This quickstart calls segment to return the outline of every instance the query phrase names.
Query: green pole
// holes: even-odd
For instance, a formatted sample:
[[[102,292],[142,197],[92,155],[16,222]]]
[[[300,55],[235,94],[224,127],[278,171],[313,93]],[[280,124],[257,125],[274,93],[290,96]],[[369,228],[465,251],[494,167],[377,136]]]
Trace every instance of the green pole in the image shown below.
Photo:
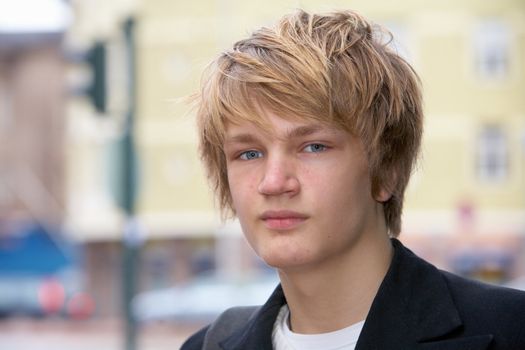
[[[135,104],[136,98],[136,66],[134,29],[135,23],[133,19],[128,19],[124,24],[126,54],[128,62],[128,76],[129,80],[128,89],[128,106],[125,121],[125,131],[123,136],[122,149],[122,160],[123,164],[122,181],[123,206],[126,216],[126,223],[124,232],[123,247],[123,294],[125,325],[125,350],[135,350],[137,347],[137,324],[131,306],[131,302],[137,290],[137,269],[141,243],[140,232],[135,220],[136,176],[137,165],[136,164],[134,137]]]

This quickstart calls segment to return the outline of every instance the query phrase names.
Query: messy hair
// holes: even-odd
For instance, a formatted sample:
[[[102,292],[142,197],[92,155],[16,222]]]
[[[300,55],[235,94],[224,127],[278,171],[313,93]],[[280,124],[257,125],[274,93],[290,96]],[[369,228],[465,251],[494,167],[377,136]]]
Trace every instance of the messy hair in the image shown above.
[[[283,18],[272,28],[263,27],[218,56],[209,66],[203,78],[201,89],[197,97],[197,117],[201,156],[211,185],[216,194],[219,205],[224,216],[235,214],[229,187],[223,146],[226,124],[247,121],[264,128],[266,123],[261,111],[261,106],[277,112],[284,118],[297,118],[335,125],[359,137],[364,146],[368,161],[372,195],[376,196],[382,188],[392,195],[383,205],[386,225],[391,236],[397,236],[401,228],[401,217],[404,193],[418,155],[422,131],[422,103],[419,78],[412,68],[388,43],[393,39],[389,32],[352,11],[343,11],[326,14],[311,14],[300,10]]]

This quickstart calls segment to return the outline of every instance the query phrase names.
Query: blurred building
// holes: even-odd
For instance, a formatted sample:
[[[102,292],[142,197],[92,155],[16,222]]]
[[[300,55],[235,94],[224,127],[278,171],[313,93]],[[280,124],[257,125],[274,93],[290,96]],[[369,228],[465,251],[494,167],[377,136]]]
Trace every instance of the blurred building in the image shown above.
[[[97,38],[117,43],[122,22],[130,15],[137,19],[137,115],[136,136],[139,148],[140,180],[138,204],[138,217],[143,226],[145,241],[142,257],[143,289],[167,286],[188,278],[197,272],[212,268],[228,271],[239,271],[259,264],[245,243],[235,222],[221,227],[198,157],[192,110],[184,100],[198,88],[201,74],[206,64],[222,50],[255,28],[273,23],[278,17],[299,7],[315,12],[351,8],[388,27],[396,38],[395,46],[420,74],[424,88],[426,117],[422,159],[407,192],[402,239],[439,265],[463,274],[496,282],[504,281],[525,272],[525,137],[525,3],[519,0],[488,1],[399,1],[394,4],[376,1],[268,1],[257,3],[234,0],[179,2],[162,0],[105,2],[93,1],[74,1],[78,19],[71,33],[71,42],[88,44]],[[69,186],[67,192],[69,214],[67,222],[77,240],[87,244],[93,285],[99,288],[98,299],[118,288],[117,277],[122,227],[122,212],[115,203],[111,185],[115,180],[112,168],[113,146],[119,135],[120,112],[110,112],[104,117],[99,116],[83,102],[75,101],[68,106],[68,152]]]
[[[34,3],[32,9],[39,14],[35,17],[27,10],[31,1],[22,1],[15,3],[1,3],[0,26],[0,292],[2,299],[0,314],[22,313],[41,314],[48,312],[66,312],[66,300],[82,290],[83,285],[79,267],[80,253],[68,240],[61,227],[66,217],[66,183],[67,179],[65,149],[66,121],[65,105],[67,98],[67,91],[65,73],[66,62],[62,44],[64,33],[70,18],[67,6],[51,0]],[[46,302],[54,298],[51,310]],[[62,291],[64,298],[55,298]],[[41,296],[47,294],[51,299]]]
[[[33,220],[52,225],[60,224],[64,216],[64,133],[65,125],[64,102],[64,62],[61,50],[60,35],[46,33],[42,34],[0,33],[0,165],[0,218],[7,220]]]

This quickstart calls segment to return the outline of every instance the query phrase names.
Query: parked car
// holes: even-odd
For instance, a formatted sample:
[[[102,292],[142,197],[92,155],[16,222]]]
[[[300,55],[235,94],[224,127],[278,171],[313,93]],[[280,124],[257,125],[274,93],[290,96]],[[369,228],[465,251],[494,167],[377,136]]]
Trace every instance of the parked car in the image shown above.
[[[61,237],[59,232],[51,232],[39,225],[29,222],[3,225],[0,234],[0,316],[4,317],[21,315],[41,317],[60,314],[76,318],[83,318],[93,313],[94,305],[92,298],[83,291],[82,275],[78,265],[78,252],[73,245]]]
[[[166,289],[150,291],[139,294],[134,298],[132,307],[136,319],[140,322],[148,322],[164,320],[187,321],[211,321],[226,309],[233,306],[243,306],[263,304],[279,283],[277,275],[273,273],[256,274],[247,278],[229,278],[218,275],[201,276],[189,282]]]

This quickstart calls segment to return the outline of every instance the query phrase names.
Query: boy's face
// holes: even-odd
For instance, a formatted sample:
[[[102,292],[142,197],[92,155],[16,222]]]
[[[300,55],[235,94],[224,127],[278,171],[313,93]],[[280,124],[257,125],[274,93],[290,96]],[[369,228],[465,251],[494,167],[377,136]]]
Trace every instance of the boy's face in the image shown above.
[[[366,157],[360,140],[345,131],[314,122],[285,120],[265,109],[265,114],[272,128],[269,133],[249,123],[227,125],[224,149],[227,161],[228,180],[234,207],[248,241],[259,256],[269,265],[283,269],[297,267],[313,267],[333,259],[344,258],[367,232],[377,230],[384,221],[382,206],[372,198]]]

